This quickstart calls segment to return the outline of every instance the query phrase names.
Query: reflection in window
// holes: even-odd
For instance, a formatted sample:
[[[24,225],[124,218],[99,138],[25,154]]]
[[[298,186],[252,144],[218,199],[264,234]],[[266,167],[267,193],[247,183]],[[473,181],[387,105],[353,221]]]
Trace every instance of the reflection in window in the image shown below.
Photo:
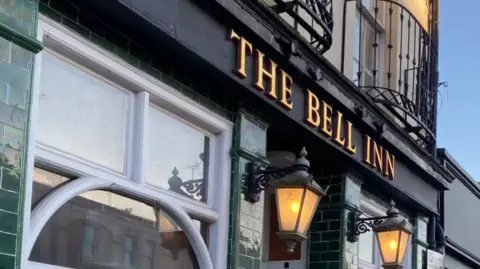
[[[155,253],[155,243],[151,241],[148,241],[146,247],[146,253],[145,251],[146,259],[146,269],[153,269],[154,265]]]
[[[359,257],[362,261],[374,264],[374,248],[375,250],[374,236],[375,236],[374,232],[367,232],[359,235]],[[361,216],[364,217],[366,216]]]
[[[198,265],[190,244],[184,232],[172,218],[161,210],[144,203],[111,192],[100,190],[96,190],[83,193],[62,206],[45,225],[36,242],[30,257],[32,261],[77,269],[134,268],[198,269]],[[66,242],[64,245],[58,245],[60,241]],[[66,233],[59,233],[62,229]],[[61,241],[58,237],[62,237]]]
[[[133,265],[132,261],[133,255],[133,239],[134,241],[133,237],[128,236],[125,238],[124,245],[124,265],[127,266],[131,266]]]
[[[124,171],[128,121],[130,112],[130,106],[132,95],[77,67],[48,52],[42,52],[42,61],[39,105],[38,114],[38,126],[37,139],[43,144],[103,166],[118,172]]]
[[[87,224],[86,224],[83,231],[83,237],[82,254],[87,256],[90,257],[94,257],[93,250],[94,245],[95,231],[93,227]]]
[[[208,176],[208,167],[210,139],[204,133],[171,115],[150,105],[149,110],[149,130],[150,152],[147,179],[148,184],[173,191],[199,201],[205,201],[205,183]]]
[[[36,206],[41,199],[42,199],[55,188],[68,181],[70,178],[66,177],[44,170],[40,168],[35,167],[34,170],[33,181],[32,204],[32,210]]]

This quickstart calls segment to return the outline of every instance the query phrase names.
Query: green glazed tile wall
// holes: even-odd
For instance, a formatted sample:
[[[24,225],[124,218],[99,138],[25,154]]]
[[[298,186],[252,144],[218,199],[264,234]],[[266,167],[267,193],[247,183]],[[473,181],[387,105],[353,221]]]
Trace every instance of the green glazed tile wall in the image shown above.
[[[413,269],[421,269],[425,268],[426,254],[427,249],[428,245],[427,240],[427,229],[428,219],[421,216],[417,216],[415,223],[416,228],[413,236],[414,238],[414,243],[413,247],[414,251],[413,264],[414,264]]]
[[[349,205],[348,208],[360,208],[361,202],[361,187],[362,183],[355,175],[351,174],[347,174],[345,181],[345,203]],[[347,240],[347,236],[343,236],[344,252],[343,262],[344,264],[344,268],[358,268],[359,264],[359,246],[358,242],[350,242]],[[343,214],[345,226],[344,231],[348,232],[347,227],[350,227],[350,222],[348,219],[348,213],[352,211],[349,209],[345,209]]]
[[[20,250],[17,246],[21,244],[23,195],[25,176],[24,170],[26,135],[26,128],[28,120],[28,99],[31,92],[30,88],[34,54],[7,40],[0,38],[0,269],[8,269],[19,268],[20,256]],[[2,1],[0,21],[7,23],[17,22],[16,26],[23,27],[19,30],[32,31],[30,28],[26,27],[26,23],[32,24],[31,18],[28,14],[28,21],[23,24],[16,21],[11,16],[8,22],[3,21],[6,11],[10,10],[11,4],[15,3],[16,7],[22,6],[22,2],[26,5],[32,5],[31,1]],[[17,15],[14,11],[10,16]],[[2,5],[7,2],[7,6]]]
[[[264,207],[264,195],[262,194],[259,202],[255,203],[251,203],[245,200],[245,196],[242,191],[240,198],[239,229],[238,248],[239,262],[237,268],[248,269],[260,269],[262,250]],[[249,160],[244,158],[239,158],[239,174],[245,174],[245,168]]]
[[[338,269],[343,268],[342,260],[343,254],[343,237],[345,233],[344,210],[344,193],[345,189],[343,176],[337,176],[335,177],[324,177],[316,181],[323,187],[330,186],[325,197],[322,198],[313,218],[310,230],[309,243],[309,247],[308,268],[323,269]]]
[[[0,0],[0,22],[6,25],[23,34],[30,36],[34,36],[35,32],[36,22],[38,7],[37,0]]]
[[[253,160],[266,155],[266,137],[267,125],[257,118],[253,116],[240,112],[237,116],[237,125],[234,155],[236,156],[234,164],[235,172],[232,177],[232,182],[230,212],[230,220],[228,268],[235,269],[239,268],[244,269],[260,269],[262,253],[263,225],[264,209],[263,192],[259,202],[255,203],[251,203],[245,200],[245,179],[247,163]]]

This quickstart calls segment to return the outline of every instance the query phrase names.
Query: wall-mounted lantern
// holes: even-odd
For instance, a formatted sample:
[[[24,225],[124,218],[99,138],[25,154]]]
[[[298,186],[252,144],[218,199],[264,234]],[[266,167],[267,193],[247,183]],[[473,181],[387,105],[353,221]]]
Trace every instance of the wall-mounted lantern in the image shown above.
[[[386,269],[403,269],[402,263],[412,231],[407,226],[407,220],[399,215],[399,211],[395,207],[395,203],[391,200],[390,207],[387,211],[387,215],[385,216],[369,218],[358,218],[357,213],[352,211],[349,216],[351,225],[348,239],[353,242],[357,241],[360,234],[368,232],[372,229],[375,233],[383,261],[382,267]]]
[[[305,158],[307,153],[304,147],[299,154],[293,165],[283,168],[268,168],[264,169],[260,164],[253,162],[249,164],[249,169],[247,177],[247,199],[251,202],[258,202],[261,193],[266,187],[271,186],[275,187],[276,203],[279,221],[279,231],[277,234],[287,243],[287,251],[293,252],[297,242],[307,239],[306,235],[317,206],[321,199],[326,193],[328,189],[324,190],[314,181],[312,176],[308,173],[309,165],[309,161]]]

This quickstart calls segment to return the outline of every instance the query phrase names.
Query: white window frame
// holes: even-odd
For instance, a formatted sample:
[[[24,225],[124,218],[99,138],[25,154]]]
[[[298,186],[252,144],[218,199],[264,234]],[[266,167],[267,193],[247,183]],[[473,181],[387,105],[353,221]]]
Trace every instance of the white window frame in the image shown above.
[[[383,22],[379,21],[379,19],[375,20],[375,16],[369,8],[361,1],[357,1],[355,14],[354,27],[355,28],[357,27],[357,17],[359,16],[363,17],[360,20],[361,24],[367,24],[374,29],[377,27],[378,32],[378,40],[377,63],[376,63],[378,71],[377,74],[377,85],[382,85],[384,79],[382,76],[383,72],[383,63],[381,59],[383,59],[382,55],[384,54],[385,50],[385,28]],[[364,51],[365,41],[365,34],[361,34],[362,39],[357,40],[359,41],[358,48],[354,41],[353,62],[353,66],[352,73],[353,71],[352,81],[357,85],[364,86],[365,76],[364,74],[367,73],[373,77],[372,72],[365,67],[365,55]],[[356,71],[357,71],[359,62],[362,74],[361,81],[357,81],[358,79]],[[364,29],[362,25],[358,25],[360,33]],[[359,58],[357,59],[355,55],[360,49]],[[354,39],[361,38],[356,36],[355,30],[354,31]],[[371,6],[375,0],[374,0],[367,0],[371,2]],[[383,15],[385,17],[385,10]],[[385,6],[384,2],[381,3]],[[374,86],[372,85],[366,85],[369,86]]]
[[[40,14],[38,24],[37,38],[46,48],[58,52],[70,59],[92,70],[96,74],[134,92],[136,105],[130,128],[126,156],[126,167],[123,174],[117,173],[68,154],[47,147],[36,142],[36,134],[42,51],[35,56],[34,78],[28,137],[26,182],[25,193],[21,268],[40,268],[56,269],[61,267],[28,261],[31,249],[44,224],[59,207],[79,193],[101,187],[122,189],[144,198],[153,199],[162,204],[175,216],[191,240],[197,255],[208,254],[196,258],[214,266],[209,268],[223,268],[227,265],[230,179],[230,151],[232,144],[233,123],[219,116],[184,96],[176,90],[127,63],[116,55],[99,47],[58,23]],[[148,157],[148,108],[151,103],[164,108],[198,127],[206,130],[216,138],[211,141],[209,176],[207,184],[207,203],[199,202],[169,191],[149,186],[145,182]],[[40,163],[82,176],[74,184],[80,184],[74,192],[75,185],[64,189],[60,188],[49,195],[31,213],[31,203],[34,167],[34,163]],[[194,217],[210,224],[208,250],[202,248],[205,244],[200,234],[194,227],[190,217]],[[139,131],[137,135],[133,136],[133,128]]]
[[[360,206],[362,212],[369,217],[373,217],[384,216],[387,208],[372,201],[362,195],[361,197]],[[374,257],[373,264],[362,260],[359,257],[359,265],[366,269],[374,269],[381,268],[382,260],[380,252],[379,254],[377,238],[374,236],[373,253]],[[412,238],[410,238],[410,241],[405,252],[404,262],[406,260],[408,260],[412,267],[405,269],[414,269],[412,264],[413,258],[413,249]],[[413,231],[413,225],[409,222],[407,222],[407,228]],[[357,246],[360,247],[360,242]],[[373,233],[371,230],[369,233]]]

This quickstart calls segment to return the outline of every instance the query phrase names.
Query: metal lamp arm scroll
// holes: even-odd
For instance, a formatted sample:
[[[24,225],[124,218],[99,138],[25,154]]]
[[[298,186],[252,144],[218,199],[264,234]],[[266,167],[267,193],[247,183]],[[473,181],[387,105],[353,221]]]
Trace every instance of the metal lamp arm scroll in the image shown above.
[[[268,167],[264,168],[261,163],[257,162],[248,162],[246,169],[245,181],[247,189],[246,198],[249,202],[254,203],[259,201],[261,192],[270,185],[274,185],[275,181],[283,178],[296,172],[304,172],[304,174],[308,175],[308,171],[310,167],[310,162],[306,159],[307,153],[306,148],[302,148],[297,158],[293,164],[287,167],[280,168]]]
[[[349,215],[350,227],[348,240],[351,242],[357,242],[358,240],[359,235],[373,230],[374,226],[378,225],[382,223],[387,219],[390,217],[388,216],[375,217],[367,218],[359,218],[357,212],[350,212]]]
[[[282,168],[278,168],[268,167],[262,170],[262,165],[257,162],[251,162],[247,164],[248,173],[246,178],[247,182],[247,195],[248,193],[247,201],[254,203],[259,201],[261,192],[271,185],[275,185],[275,181],[297,171],[304,171],[308,172],[309,167],[307,165],[299,164],[294,164],[288,167]]]
[[[349,224],[348,239],[351,242],[357,242],[360,234],[372,231],[375,226],[382,224],[385,220],[394,218],[399,215],[399,211],[395,208],[395,204],[392,199],[390,203],[390,207],[387,211],[387,215],[383,216],[366,218],[359,218],[358,211],[350,212],[348,216],[349,220]]]

